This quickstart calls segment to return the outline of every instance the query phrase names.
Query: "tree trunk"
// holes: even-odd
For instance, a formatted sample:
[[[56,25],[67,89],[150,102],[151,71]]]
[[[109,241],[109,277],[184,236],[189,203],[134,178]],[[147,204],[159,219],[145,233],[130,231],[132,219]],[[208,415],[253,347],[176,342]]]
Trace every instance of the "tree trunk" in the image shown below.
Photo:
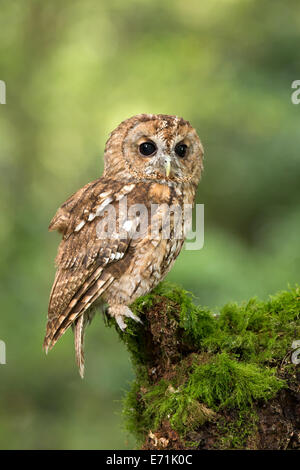
[[[189,293],[177,287],[163,283],[150,294],[136,301],[131,309],[143,320],[143,326],[130,320],[124,334],[118,330],[130,353],[137,377],[126,397],[123,411],[127,429],[136,436],[139,448],[156,450],[167,449],[300,449],[300,395],[299,386],[300,376],[297,351],[292,354],[292,343],[300,339],[300,288],[281,293],[266,302],[252,300],[240,306],[233,304],[227,305],[216,315],[206,309],[195,305]]]

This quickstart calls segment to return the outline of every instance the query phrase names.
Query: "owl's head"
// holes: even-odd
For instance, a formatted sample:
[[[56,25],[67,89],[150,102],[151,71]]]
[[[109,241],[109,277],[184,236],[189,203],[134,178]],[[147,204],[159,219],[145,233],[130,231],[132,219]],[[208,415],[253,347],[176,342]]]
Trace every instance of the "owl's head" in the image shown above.
[[[149,179],[164,182],[171,181],[178,182],[191,182],[198,185],[203,167],[203,147],[195,130],[188,121],[176,116],[145,114],[141,114],[124,121],[112,132],[105,149],[105,176],[116,179],[131,178],[138,180]]]

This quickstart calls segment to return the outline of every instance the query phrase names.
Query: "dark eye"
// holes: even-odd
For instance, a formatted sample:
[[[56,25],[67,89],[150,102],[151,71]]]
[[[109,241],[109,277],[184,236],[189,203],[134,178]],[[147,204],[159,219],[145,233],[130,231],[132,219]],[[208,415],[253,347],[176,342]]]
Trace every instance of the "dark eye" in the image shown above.
[[[152,142],[148,141],[141,144],[140,143],[139,150],[140,154],[144,156],[149,156],[155,153],[157,149],[155,144]]]
[[[187,145],[186,145],[182,143],[178,143],[175,148],[175,152],[179,157],[183,158],[186,154],[187,149]]]

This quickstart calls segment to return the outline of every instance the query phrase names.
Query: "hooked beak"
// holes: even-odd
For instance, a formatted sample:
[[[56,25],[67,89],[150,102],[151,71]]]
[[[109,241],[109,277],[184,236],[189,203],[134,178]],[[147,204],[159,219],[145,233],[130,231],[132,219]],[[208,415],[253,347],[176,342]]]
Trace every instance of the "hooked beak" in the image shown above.
[[[171,161],[170,157],[166,156],[168,157],[165,157],[165,161],[164,165],[165,169],[166,177],[169,177],[171,169]]]

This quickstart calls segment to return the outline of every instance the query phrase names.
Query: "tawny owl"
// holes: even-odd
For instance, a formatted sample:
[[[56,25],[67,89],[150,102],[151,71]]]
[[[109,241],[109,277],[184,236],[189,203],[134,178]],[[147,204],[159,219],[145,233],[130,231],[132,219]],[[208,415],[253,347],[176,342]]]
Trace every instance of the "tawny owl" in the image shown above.
[[[56,260],[57,270],[49,301],[48,320],[44,346],[46,353],[72,324],[74,330],[76,358],[81,376],[84,370],[83,343],[85,326],[93,312],[92,308],[101,303],[108,305],[108,311],[122,329],[126,328],[125,317],[140,321],[130,310],[130,304],[137,298],[151,291],[167,274],[183,245],[185,233],[175,230],[175,217],[176,208],[182,210],[185,204],[193,204],[197,187],[203,167],[203,148],[197,135],[190,123],[176,116],[141,114],[124,121],[111,134],[107,142],[104,155],[104,172],[102,177],[80,189],[61,206],[50,223],[49,230],[57,230],[63,235]],[[176,217],[176,224],[182,225],[184,218]],[[167,220],[171,226],[165,231]],[[170,215],[169,207],[175,209]]]

